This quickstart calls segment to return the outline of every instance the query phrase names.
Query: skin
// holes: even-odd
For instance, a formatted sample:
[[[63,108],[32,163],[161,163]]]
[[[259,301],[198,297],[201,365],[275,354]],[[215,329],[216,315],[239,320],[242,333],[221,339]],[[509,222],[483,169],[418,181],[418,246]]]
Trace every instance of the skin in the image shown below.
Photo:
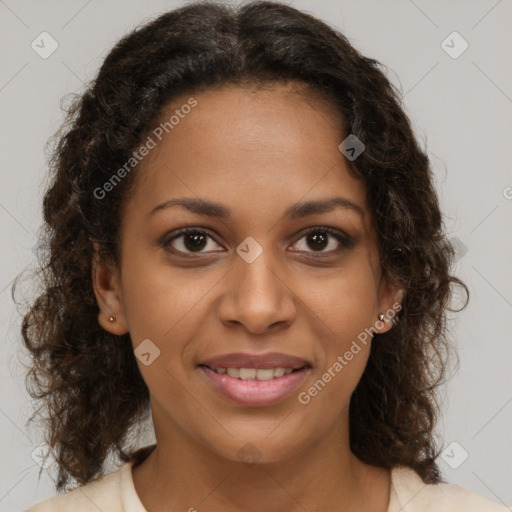
[[[339,120],[329,103],[297,84],[283,83],[259,89],[226,86],[194,94],[198,104],[144,159],[122,214],[120,269],[94,258],[93,282],[100,310],[99,323],[117,336],[129,332],[134,348],[148,338],[160,349],[160,354],[148,367],[136,359],[150,393],[157,448],[142,464],[132,469],[135,489],[148,512],[196,510],[223,511],[386,511],[389,503],[390,471],[360,462],[348,448],[349,400],[360,379],[368,359],[370,342],[305,406],[298,401],[298,392],[306,391],[344,353],[363,330],[375,325],[379,315],[401,300],[401,293],[383,278],[378,256],[377,240],[363,182],[353,177],[338,146],[345,137]],[[312,368],[300,390],[275,405],[247,408],[227,400],[214,389],[196,365],[212,356],[239,351],[261,352],[276,351],[299,356],[311,362]],[[231,220],[207,217],[176,206],[148,215],[156,205],[179,196],[220,202],[233,211]],[[362,214],[346,207],[293,220],[282,213],[295,202],[341,196],[361,208]],[[319,250],[305,231],[326,225],[349,236],[355,242],[350,248],[331,236]],[[211,235],[196,252],[185,235],[163,248],[158,242],[167,235],[167,240],[182,227],[194,227]],[[254,262],[248,264],[235,250],[248,235],[254,238],[264,251]],[[238,453],[248,442],[256,447],[260,457],[252,466],[240,460]],[[161,119],[166,119],[191,96],[186,95],[171,104]],[[384,321],[378,332],[388,331],[393,324]],[[186,254],[173,254],[171,247]]]

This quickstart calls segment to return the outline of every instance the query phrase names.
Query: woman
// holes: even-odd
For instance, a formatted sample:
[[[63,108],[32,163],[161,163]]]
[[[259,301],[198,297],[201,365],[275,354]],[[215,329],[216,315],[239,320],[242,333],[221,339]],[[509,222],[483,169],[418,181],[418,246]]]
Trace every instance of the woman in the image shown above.
[[[440,452],[433,435],[437,413],[436,390],[443,380],[450,349],[444,324],[453,284],[468,288],[449,271],[453,250],[446,238],[427,156],[418,146],[395,91],[375,61],[359,54],[341,34],[311,16],[279,3],[256,2],[237,8],[202,1],[165,14],[122,39],[105,59],[96,80],[71,109],[68,128],[54,153],[52,182],[44,198],[47,255],[43,275],[45,289],[23,320],[23,338],[32,358],[33,397],[43,400],[48,441],[58,465],[57,491],[67,490],[72,479],[81,487],[33,506],[30,511],[103,511],[235,510],[500,511],[505,508],[456,485],[443,483],[435,460]],[[137,428],[150,412],[156,443],[139,449]],[[104,475],[103,463],[110,454],[123,463],[118,470]]]

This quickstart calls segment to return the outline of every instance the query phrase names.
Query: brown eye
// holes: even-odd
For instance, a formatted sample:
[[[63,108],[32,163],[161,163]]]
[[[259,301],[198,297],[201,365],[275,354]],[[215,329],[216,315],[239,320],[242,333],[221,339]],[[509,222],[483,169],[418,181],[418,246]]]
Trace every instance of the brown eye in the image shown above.
[[[316,251],[317,250],[323,250],[328,244],[329,240],[329,236],[327,233],[320,231],[310,233],[306,236],[307,244]]]
[[[317,228],[313,228],[303,235],[295,245],[300,245],[300,240],[305,240],[305,244],[301,245],[306,248],[297,248],[294,250],[307,252],[328,253],[337,253],[345,248],[349,248],[353,246],[353,242],[346,236],[331,228],[325,227],[319,227]],[[307,248],[312,249],[308,251]]]
[[[203,233],[198,232],[196,233],[188,233],[183,236],[183,244],[186,248],[186,249],[191,251],[202,250],[206,245],[207,240],[207,236]]]
[[[220,247],[207,232],[195,229],[189,229],[180,232],[163,243],[164,248],[169,248],[174,252],[186,254],[188,253],[219,252],[219,249],[215,249],[215,246]],[[209,251],[204,251],[204,249],[210,247]],[[209,244],[209,240],[214,242]]]

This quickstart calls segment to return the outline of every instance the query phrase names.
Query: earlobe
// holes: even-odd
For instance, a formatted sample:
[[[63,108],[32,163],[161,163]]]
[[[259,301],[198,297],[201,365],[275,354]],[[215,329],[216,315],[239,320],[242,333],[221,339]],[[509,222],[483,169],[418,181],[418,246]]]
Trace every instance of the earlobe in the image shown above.
[[[377,330],[381,334],[386,332],[393,328],[398,322],[398,315],[402,308],[402,303],[404,294],[404,290],[392,285],[386,281],[385,286],[385,292],[383,297],[381,297],[380,304],[381,308],[376,325]]]
[[[121,282],[118,270],[114,265],[108,262],[102,261],[99,255],[97,243],[94,243],[95,250],[92,262],[92,283],[97,303],[99,308],[98,321],[101,326],[107,331],[113,334],[118,335],[126,334],[128,331],[122,299],[121,286]]]

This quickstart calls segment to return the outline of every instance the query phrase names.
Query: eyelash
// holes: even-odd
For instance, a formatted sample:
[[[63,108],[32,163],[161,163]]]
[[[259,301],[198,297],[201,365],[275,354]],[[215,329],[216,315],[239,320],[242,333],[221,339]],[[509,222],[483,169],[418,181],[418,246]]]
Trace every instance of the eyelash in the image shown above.
[[[349,237],[330,227],[326,226],[316,226],[303,233],[302,235],[295,243],[313,233],[324,233],[331,236],[341,243],[341,248],[329,251],[305,251],[308,253],[323,255],[331,255],[353,247],[354,243]],[[186,252],[177,250],[171,247],[171,243],[175,240],[187,234],[193,233],[206,235],[220,245],[208,232],[203,229],[190,227],[188,228],[183,228],[170,238],[165,238],[160,244],[163,248],[180,256],[193,258],[198,256],[195,255],[208,254],[201,252]],[[296,251],[300,253],[304,251]],[[225,252],[223,251],[215,251],[218,252]]]

